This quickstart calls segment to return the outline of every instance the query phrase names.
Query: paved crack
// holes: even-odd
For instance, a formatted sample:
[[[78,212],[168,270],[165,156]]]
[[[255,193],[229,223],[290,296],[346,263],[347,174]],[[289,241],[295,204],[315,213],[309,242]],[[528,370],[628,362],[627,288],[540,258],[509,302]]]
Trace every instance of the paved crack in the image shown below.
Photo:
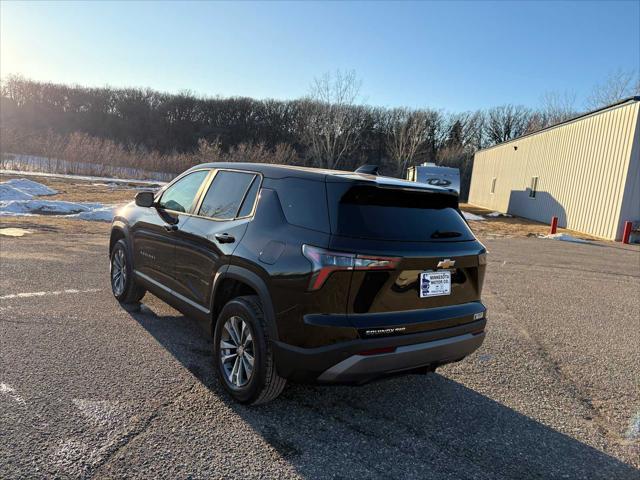
[[[597,429],[602,435],[619,444],[626,446],[629,442],[620,436],[616,430],[593,403],[589,395],[582,392],[572,377],[563,370],[561,365],[551,355],[544,345],[527,330],[518,316],[509,307],[506,303],[501,300],[497,292],[492,290],[491,293],[497,303],[500,303],[505,312],[509,314],[514,321],[513,324],[524,337],[531,343],[534,350],[543,362],[547,364],[551,373],[562,387],[570,394],[572,398],[593,415],[583,416],[585,420],[592,422]]]
[[[117,440],[119,441],[110,444],[99,460],[91,467],[87,473],[87,477],[91,477],[100,473],[100,470],[104,468],[117,454],[126,449],[128,445],[138,437],[146,432],[155,420],[159,418],[163,412],[176,403],[185,396],[191,393],[195,390],[197,385],[194,384],[189,388],[178,394],[172,399],[162,403],[150,414],[142,421],[137,423],[135,427]]]

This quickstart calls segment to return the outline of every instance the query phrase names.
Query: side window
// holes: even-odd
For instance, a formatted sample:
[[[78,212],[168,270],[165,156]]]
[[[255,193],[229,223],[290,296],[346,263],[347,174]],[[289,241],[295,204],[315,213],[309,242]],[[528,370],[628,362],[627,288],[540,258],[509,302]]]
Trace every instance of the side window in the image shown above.
[[[287,222],[293,225],[324,232],[330,232],[325,182],[293,178],[286,178],[274,182],[279,199]]]
[[[536,197],[538,181],[538,177],[534,175],[531,180],[531,187],[529,191],[529,196],[530,198],[534,198]]]
[[[185,176],[164,191],[159,202],[159,207],[162,208],[179,212],[187,212],[191,207],[197,193],[202,183],[210,172],[207,170],[200,170]]]
[[[245,197],[239,212],[238,213],[238,217],[244,217],[248,216],[252,213],[258,192],[260,184],[260,178],[256,176],[253,181],[250,188]]]
[[[490,193],[493,194],[495,193],[495,189],[496,185],[497,177],[493,177],[491,182],[491,186]]]
[[[222,170],[217,172],[205,196],[199,211],[199,215],[221,220],[232,219],[236,217],[242,201],[246,193],[256,176],[254,174],[226,171]]]

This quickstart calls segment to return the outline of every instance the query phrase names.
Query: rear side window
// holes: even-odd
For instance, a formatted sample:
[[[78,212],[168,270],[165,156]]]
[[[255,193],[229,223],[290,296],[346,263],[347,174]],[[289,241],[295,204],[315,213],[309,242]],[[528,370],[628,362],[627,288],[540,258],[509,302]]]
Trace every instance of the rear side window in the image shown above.
[[[473,235],[458,210],[458,201],[456,196],[437,192],[406,190],[365,185],[334,183],[327,183],[327,187],[332,233],[343,236],[382,240],[405,241],[450,241],[473,240]]]
[[[159,207],[169,210],[180,212],[186,212],[190,210],[196,195],[202,183],[209,173],[209,170],[200,170],[184,176],[166,189],[163,193],[159,202]]]
[[[203,200],[199,211],[199,215],[215,219],[222,220],[232,219],[236,217],[246,193],[256,176],[255,174],[227,171],[218,171],[215,176]]]
[[[325,183],[322,181],[317,181],[295,178],[283,178],[285,179],[271,180],[269,183],[277,192],[287,222],[293,225],[324,232],[329,232],[329,220],[327,208]]]

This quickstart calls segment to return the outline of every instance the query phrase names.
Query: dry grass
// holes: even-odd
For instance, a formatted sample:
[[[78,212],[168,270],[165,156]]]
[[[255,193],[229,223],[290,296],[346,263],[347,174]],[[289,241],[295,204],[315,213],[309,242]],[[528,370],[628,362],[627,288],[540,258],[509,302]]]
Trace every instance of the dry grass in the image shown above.
[[[528,237],[549,234],[550,230],[550,225],[518,217],[487,217],[488,214],[494,211],[483,208],[467,204],[461,204],[461,210],[485,217],[485,220],[479,221],[468,221],[474,233],[480,237],[492,238],[509,237]],[[590,240],[602,240],[595,237],[583,233],[561,228],[557,228],[557,233],[566,233],[575,237]]]
[[[63,216],[41,215],[33,215],[31,216],[0,216],[0,228],[20,228],[28,230],[35,234],[63,234],[66,236],[74,234],[95,234],[108,236],[110,229],[110,223],[106,222],[87,221]]]

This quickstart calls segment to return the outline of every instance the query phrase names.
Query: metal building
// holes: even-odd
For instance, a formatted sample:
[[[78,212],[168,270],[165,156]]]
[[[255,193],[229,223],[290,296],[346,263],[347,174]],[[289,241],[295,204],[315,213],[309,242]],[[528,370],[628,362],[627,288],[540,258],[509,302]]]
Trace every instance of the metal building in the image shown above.
[[[537,132],[479,151],[475,155],[468,203],[497,211],[547,223],[556,215],[559,226],[606,239],[621,240],[625,221],[640,222],[640,97],[634,97],[583,115]]]

